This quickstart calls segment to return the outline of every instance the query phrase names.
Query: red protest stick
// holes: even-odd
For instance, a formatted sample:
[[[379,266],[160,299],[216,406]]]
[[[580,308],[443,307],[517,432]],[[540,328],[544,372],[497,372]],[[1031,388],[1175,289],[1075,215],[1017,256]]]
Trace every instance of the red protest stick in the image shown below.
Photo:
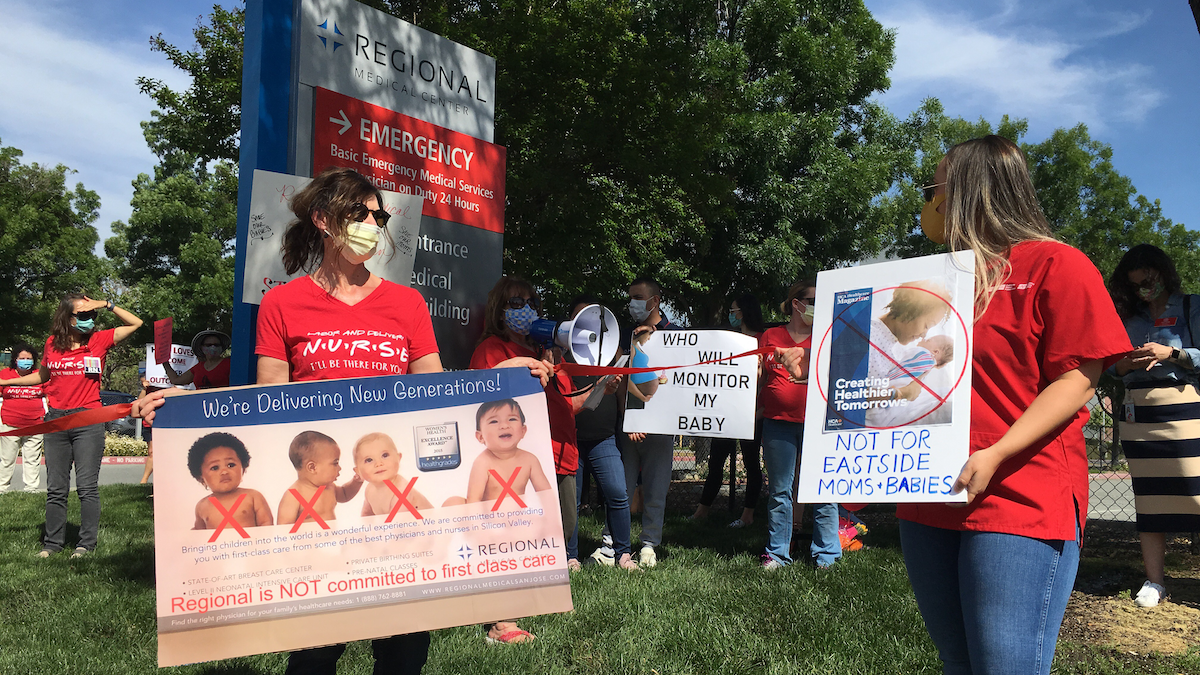
[[[413,489],[417,481],[417,477],[413,476],[402,493],[390,479],[386,479],[384,483],[398,499],[385,521],[390,522],[394,519],[403,505],[416,519],[423,520],[423,516],[408,499],[408,496]]]
[[[520,497],[512,488],[522,467],[519,466],[514,469],[507,483],[494,469],[489,469],[489,474],[499,482],[501,486],[502,492],[498,497],[491,510],[493,512],[497,510],[506,495],[510,495],[520,508],[526,508],[526,505]]]
[[[219,500],[214,496],[210,495],[208,498],[211,504],[222,514],[223,518],[209,540],[210,543],[215,541],[228,523],[244,538],[249,540],[250,536],[246,531],[241,524],[236,521],[234,515],[246,497],[247,495],[244,493],[237,497],[232,507],[228,510],[224,509]]]
[[[153,329],[154,333],[155,360],[156,364],[162,364],[168,362],[171,357],[171,352],[173,325],[173,317],[169,317],[155,321]]]
[[[319,524],[322,529],[329,529],[328,525],[315,510],[316,503],[323,493],[326,486],[322,485],[318,488],[311,501],[306,502],[299,492],[293,488],[289,488],[289,492],[297,499],[301,506],[301,511],[299,515],[291,528],[290,533],[296,533],[300,526],[309,514]]]
[[[52,420],[0,433],[0,436],[29,436],[68,430],[116,420],[128,416],[131,410],[131,404],[118,404],[81,411]]]

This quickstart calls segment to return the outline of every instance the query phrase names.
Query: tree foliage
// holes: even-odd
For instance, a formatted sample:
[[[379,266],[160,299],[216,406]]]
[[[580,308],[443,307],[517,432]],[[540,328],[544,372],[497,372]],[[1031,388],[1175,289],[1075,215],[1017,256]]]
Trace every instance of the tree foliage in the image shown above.
[[[4,307],[5,320],[0,326],[0,349],[9,347],[15,340],[26,340],[40,348],[47,336],[52,314],[64,293],[80,291],[102,297],[101,281],[105,266],[93,252],[99,236],[93,225],[101,202],[97,194],[78,183],[70,190],[65,181],[72,171],[61,164],[52,168],[21,162],[22,150],[0,145],[0,306]]]
[[[210,328],[231,331],[237,194],[237,140],[240,127],[240,103],[244,9],[225,10],[217,5],[206,23],[197,22],[195,50],[187,51],[166,42],[161,35],[151,38],[151,50],[163,52],[171,63],[192,77],[187,91],[175,92],[160,81],[139,77],[138,84],[160,108],[142,126],[149,148],[160,158],[153,175],[141,174],[134,182],[133,211],[128,223],[114,223],[114,236],[105,242],[105,254],[113,260],[117,278],[132,289],[133,302],[144,319],[173,317],[177,340],[188,341],[195,332]]]

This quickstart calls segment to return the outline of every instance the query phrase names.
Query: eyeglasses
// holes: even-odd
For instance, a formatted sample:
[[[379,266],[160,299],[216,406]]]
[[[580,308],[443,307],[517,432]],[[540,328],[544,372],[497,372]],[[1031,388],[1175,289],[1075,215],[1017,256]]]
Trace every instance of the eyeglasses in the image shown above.
[[[87,310],[82,312],[72,313],[78,320],[89,320],[97,318],[97,310]]]
[[[1144,279],[1139,283],[1134,283],[1135,287],[1148,289],[1152,289],[1160,280],[1160,276],[1156,273],[1153,272],[1146,275]]]
[[[371,210],[364,204],[360,202],[352,204],[347,215],[356,222],[364,222],[369,215],[373,215],[377,225],[382,228],[385,228],[391,216],[386,210],[382,209]]]
[[[541,310],[541,301],[536,297],[532,297],[527,299],[520,297],[512,297],[507,302],[507,307],[515,310],[524,308],[527,305],[535,310]]]
[[[946,185],[945,181],[924,186],[920,188],[923,192],[924,200],[928,202],[932,201],[935,193],[935,188]]]

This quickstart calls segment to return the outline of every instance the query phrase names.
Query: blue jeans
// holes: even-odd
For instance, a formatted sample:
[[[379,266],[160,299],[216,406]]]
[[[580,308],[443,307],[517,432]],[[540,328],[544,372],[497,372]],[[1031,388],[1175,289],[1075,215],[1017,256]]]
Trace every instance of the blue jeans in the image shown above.
[[[1009,534],[948,530],[900,520],[900,534],[908,574],[923,619],[942,660],[944,675],[1049,675],[1059,631],[1078,568],[1079,552],[1077,541],[1043,540]]]
[[[620,452],[614,435],[600,441],[579,443],[580,464],[576,474],[576,502],[577,508],[582,494],[585,466],[590,468],[597,481],[605,505],[607,530],[612,536],[615,555],[618,559],[623,553],[631,553],[630,511],[625,482],[625,471]],[[568,558],[578,559],[578,526],[566,544]]]
[[[803,439],[803,423],[766,419],[763,426],[762,441],[764,462],[768,473],[768,541],[766,552],[770,557],[785,565],[792,563],[790,550],[795,489],[796,467]],[[824,567],[834,564],[841,558],[841,548],[838,536],[838,508],[836,503],[813,505],[814,515],[813,537],[810,552],[817,566]]]

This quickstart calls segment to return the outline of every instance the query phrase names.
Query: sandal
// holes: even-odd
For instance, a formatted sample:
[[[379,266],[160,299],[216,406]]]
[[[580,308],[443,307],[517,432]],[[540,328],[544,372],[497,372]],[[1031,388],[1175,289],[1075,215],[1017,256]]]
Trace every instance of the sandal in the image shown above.
[[[489,645],[502,644],[518,644],[531,641],[537,638],[531,633],[522,629],[515,629],[506,632],[495,638],[485,635],[485,639]]]

